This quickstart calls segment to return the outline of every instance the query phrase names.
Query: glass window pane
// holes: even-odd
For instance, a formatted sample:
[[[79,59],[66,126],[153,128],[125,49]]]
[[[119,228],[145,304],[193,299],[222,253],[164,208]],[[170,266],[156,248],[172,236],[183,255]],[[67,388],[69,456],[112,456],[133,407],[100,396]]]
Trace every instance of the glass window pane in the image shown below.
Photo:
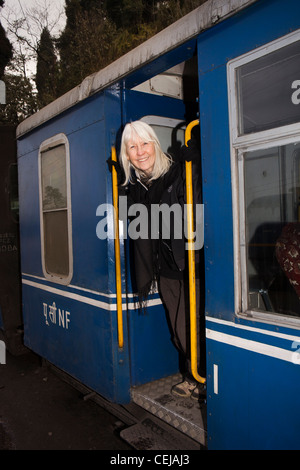
[[[240,123],[239,134],[247,134],[285,125],[294,123],[300,121],[300,40],[254,60],[242,66],[237,69],[237,79],[239,102],[239,119]]]
[[[41,155],[42,173],[42,184],[43,206],[43,210],[50,210],[62,208],[65,208],[67,204],[66,189],[66,164],[65,145],[60,145],[44,151]]]
[[[184,142],[184,129],[178,127],[176,128],[159,125],[151,124],[151,126],[155,131],[160,142],[162,148],[164,152],[171,155],[175,157],[179,155],[180,149]]]
[[[46,271],[51,274],[62,276],[67,276],[69,273],[69,261],[68,238],[68,231],[67,210],[59,210],[61,211],[45,212],[43,217],[44,223],[44,242],[45,264]]]
[[[247,266],[248,309],[257,309],[265,311],[295,316],[300,316],[300,173],[300,143],[244,153],[245,208],[245,235]]]

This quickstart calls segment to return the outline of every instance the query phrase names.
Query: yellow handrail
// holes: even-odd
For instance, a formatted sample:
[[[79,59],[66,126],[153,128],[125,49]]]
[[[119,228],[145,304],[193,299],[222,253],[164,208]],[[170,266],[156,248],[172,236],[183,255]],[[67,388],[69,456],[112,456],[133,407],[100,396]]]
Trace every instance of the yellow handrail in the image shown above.
[[[112,164],[112,177],[113,195],[114,217],[114,224],[115,246],[116,285],[117,305],[117,312],[118,334],[118,342],[119,348],[123,348],[124,343],[123,334],[123,325],[122,302],[122,295],[121,272],[120,247],[119,234],[119,220],[118,197],[118,186],[117,173],[115,168]],[[111,148],[112,158],[113,161],[117,161],[115,146]]]
[[[195,259],[194,242],[192,239],[192,234],[194,230],[193,199],[192,172],[192,161],[185,161],[186,175],[186,188],[187,210],[188,250],[189,276],[189,291],[190,313],[190,331],[191,353],[191,371],[194,378],[201,383],[205,383],[206,379],[202,377],[198,374],[198,369],[197,365],[198,361],[197,346],[197,331],[196,308],[196,293],[195,270]],[[191,134],[192,128],[199,124],[199,120],[195,120],[188,124],[185,133],[185,145],[188,146],[187,143],[191,138]]]

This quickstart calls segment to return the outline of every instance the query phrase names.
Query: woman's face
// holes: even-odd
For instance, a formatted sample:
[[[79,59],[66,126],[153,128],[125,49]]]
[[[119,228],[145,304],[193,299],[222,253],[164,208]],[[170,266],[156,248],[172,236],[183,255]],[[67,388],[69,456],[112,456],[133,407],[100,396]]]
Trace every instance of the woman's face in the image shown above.
[[[137,136],[133,135],[126,145],[127,158],[136,169],[141,171],[147,175],[147,176],[151,176],[155,161],[156,156],[154,142],[150,141],[146,141]]]

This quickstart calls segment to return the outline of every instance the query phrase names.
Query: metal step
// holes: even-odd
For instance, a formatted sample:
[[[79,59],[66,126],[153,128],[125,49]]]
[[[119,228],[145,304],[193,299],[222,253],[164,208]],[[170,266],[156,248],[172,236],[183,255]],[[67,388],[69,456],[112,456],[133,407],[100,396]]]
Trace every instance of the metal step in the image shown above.
[[[183,433],[202,445],[206,447],[206,404],[190,398],[180,398],[174,397],[171,393],[171,387],[182,380],[181,374],[174,375],[148,383],[138,387],[134,387],[131,391],[132,399],[135,403],[177,430]]]
[[[181,399],[177,400],[170,393],[171,386],[181,381],[181,375],[176,375],[134,388],[132,392],[132,402],[125,405],[119,405],[110,402],[69,375],[46,361],[46,365],[62,379],[82,393],[84,400],[90,399],[120,419],[119,428],[125,426],[127,427],[120,431],[120,436],[134,448],[138,450],[200,450],[206,447],[206,431],[200,425],[206,414],[206,409],[190,399],[185,400]],[[174,413],[174,409],[169,410],[171,403],[173,408],[178,406],[178,414]],[[191,420],[190,413],[195,415]],[[183,413],[179,413],[182,408]]]
[[[153,418],[147,418],[140,422],[121,431],[119,436],[123,439],[136,450],[177,450],[200,450],[200,445],[193,440],[175,430],[153,416]]]

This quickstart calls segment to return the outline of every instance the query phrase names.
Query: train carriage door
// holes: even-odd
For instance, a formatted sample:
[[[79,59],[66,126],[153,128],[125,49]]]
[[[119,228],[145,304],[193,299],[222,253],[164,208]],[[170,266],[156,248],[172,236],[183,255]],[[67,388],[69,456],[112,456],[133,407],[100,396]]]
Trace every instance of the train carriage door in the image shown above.
[[[182,90],[182,71],[187,65],[183,64],[162,76],[158,76],[133,89],[123,89],[123,126],[127,122],[142,119],[155,129],[164,151],[170,154],[175,158],[177,153],[184,142],[184,130],[187,122],[196,117],[190,113],[190,109],[196,106],[196,94],[192,105],[185,102]],[[133,386],[138,385],[176,373],[179,367],[177,350],[172,343],[164,309],[158,294],[150,295],[146,315],[142,315],[138,310],[130,309],[129,322],[131,369],[131,380]],[[129,287],[134,293],[134,286]]]
[[[262,34],[269,18],[266,11],[259,19],[263,27],[254,39],[248,32],[252,31],[258,16],[232,22],[229,28],[203,34],[198,40],[203,196],[205,227],[204,239],[206,296],[205,300],[207,363],[207,435],[210,449],[250,448],[292,448],[296,440],[294,429],[299,418],[294,406],[299,374],[293,357],[289,357],[290,345],[280,341],[290,333],[292,339],[299,325],[300,300],[299,279],[296,265],[299,252],[299,164],[300,148],[299,125],[299,80],[300,30],[282,36],[272,28],[268,33],[269,43]],[[279,415],[274,417],[277,397],[270,388],[271,379],[280,373],[285,385],[282,392],[286,399]],[[276,333],[271,346],[271,331]],[[244,38],[237,45],[236,37]],[[289,30],[287,23],[281,33]],[[276,14],[281,17],[281,7]]]

